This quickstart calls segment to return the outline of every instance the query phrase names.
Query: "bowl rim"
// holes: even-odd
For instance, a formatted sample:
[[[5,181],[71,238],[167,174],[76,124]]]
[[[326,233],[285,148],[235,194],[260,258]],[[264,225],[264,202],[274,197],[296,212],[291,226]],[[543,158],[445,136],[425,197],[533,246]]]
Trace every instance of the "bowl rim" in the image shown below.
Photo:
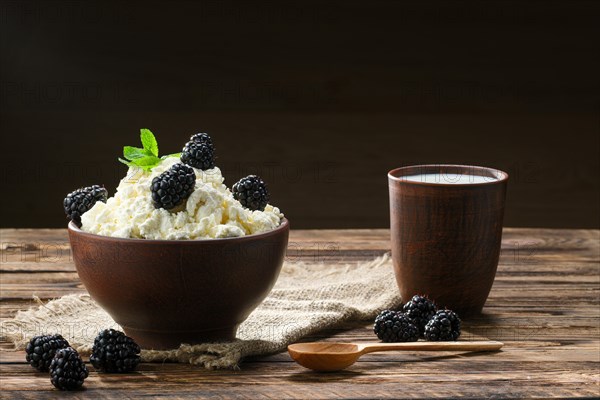
[[[276,235],[289,229],[289,220],[284,217],[281,220],[279,225],[273,229],[265,232],[257,233],[243,236],[223,238],[188,239],[178,239],[174,240],[164,239],[151,239],[129,238],[125,238],[106,236],[88,232],[81,230],[73,221],[69,221],[67,229],[77,235],[96,240],[116,241],[129,243],[166,244],[170,243],[179,244],[215,243],[223,243],[237,241],[241,242],[261,239]]]

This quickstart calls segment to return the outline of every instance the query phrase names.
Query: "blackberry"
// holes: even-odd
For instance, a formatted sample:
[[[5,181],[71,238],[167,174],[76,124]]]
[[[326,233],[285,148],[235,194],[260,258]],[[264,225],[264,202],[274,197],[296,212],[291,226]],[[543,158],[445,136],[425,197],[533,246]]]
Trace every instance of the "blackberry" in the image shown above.
[[[407,316],[399,312],[388,310],[384,310],[375,318],[374,331],[378,338],[385,342],[408,342],[417,341],[419,337],[419,330]]]
[[[80,388],[83,384],[84,380],[88,377],[88,371],[77,351],[70,347],[58,350],[53,358],[49,368],[50,372],[51,382],[55,387],[61,390],[74,390]]]
[[[269,200],[269,194],[266,185],[262,179],[255,175],[250,175],[241,179],[233,185],[232,190],[234,198],[238,200],[243,206],[251,210],[258,210],[263,211]]]
[[[461,332],[461,322],[457,314],[450,310],[438,310],[436,313],[427,324],[425,328],[425,338],[430,341],[453,341],[457,340]]]
[[[425,296],[415,295],[412,299],[405,304],[402,311],[412,320],[419,330],[420,336],[423,337],[426,325],[435,313],[437,308],[434,303]]]
[[[57,350],[68,347],[70,346],[67,340],[65,340],[61,335],[57,334],[55,335],[44,335],[33,337],[27,345],[26,348],[26,361],[33,367],[39,371],[43,372],[48,371],[52,360]]]
[[[135,343],[133,339],[127,336],[122,332],[112,329],[107,329],[100,332],[95,339],[91,356],[90,361],[97,370],[110,373],[120,373],[132,371],[136,368],[140,361],[140,347]]]
[[[208,134],[204,133],[200,133],[192,136],[189,141],[185,144],[180,157],[182,162],[195,168],[203,170],[211,169],[215,167],[215,152],[212,140]]]
[[[81,225],[81,215],[91,209],[97,201],[105,202],[107,201],[108,193],[104,187],[97,185],[78,189],[68,194],[63,202],[64,210],[68,218],[78,225]]]
[[[193,169],[185,164],[178,163],[174,165],[168,170],[153,179],[151,184],[151,188],[153,204],[155,208],[162,208],[169,210],[181,204],[190,196],[194,189],[196,177]]]
[[[212,145],[212,140],[208,133],[198,133],[191,136],[190,140],[195,142],[202,143],[206,143]]]

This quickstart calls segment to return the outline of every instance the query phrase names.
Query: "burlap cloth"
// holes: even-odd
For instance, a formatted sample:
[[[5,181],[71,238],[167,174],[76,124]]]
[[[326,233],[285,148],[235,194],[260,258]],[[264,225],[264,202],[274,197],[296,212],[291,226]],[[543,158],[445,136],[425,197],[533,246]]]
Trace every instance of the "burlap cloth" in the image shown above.
[[[372,320],[381,309],[399,307],[400,299],[389,254],[371,261],[355,265],[286,263],[274,288],[265,300],[239,328],[236,341],[223,343],[210,343],[195,345],[182,344],[178,349],[160,351],[143,349],[141,355],[143,362],[161,362],[170,361],[194,364],[208,368],[237,368],[240,361],[245,357],[269,354],[285,350],[288,344],[321,330],[338,326],[349,321]],[[64,296],[44,304],[38,300],[41,306],[20,312],[13,318],[0,322],[0,337],[14,343],[16,349],[23,349],[31,337],[44,333],[61,333],[83,356],[90,353],[94,338],[100,330],[111,327],[119,329],[118,324],[86,294]]]

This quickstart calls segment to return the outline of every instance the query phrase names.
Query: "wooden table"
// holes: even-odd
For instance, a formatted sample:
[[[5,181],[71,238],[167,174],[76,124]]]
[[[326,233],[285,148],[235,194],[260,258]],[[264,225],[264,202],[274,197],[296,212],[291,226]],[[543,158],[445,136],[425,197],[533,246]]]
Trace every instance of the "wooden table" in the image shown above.
[[[315,373],[298,366],[284,353],[245,361],[239,371],[221,370],[213,371],[182,364],[142,364],[137,373],[122,375],[100,375],[92,371],[85,385],[87,389],[73,395],[80,398],[152,396],[244,398],[397,398],[460,397],[483,398],[528,397],[600,397],[600,230],[508,229],[504,231],[503,250],[497,276],[483,315],[465,322],[464,339],[481,336],[505,342],[504,350],[496,354],[440,353],[381,353],[366,355],[350,369],[337,373]],[[32,295],[47,299],[84,291],[70,259],[65,230],[5,230],[0,231],[2,248],[0,269],[1,289],[0,318],[8,318],[33,304]],[[348,262],[366,260],[390,250],[389,232],[385,230],[292,231],[288,256],[294,260]],[[24,351],[10,352],[11,345],[3,342],[0,349],[0,397],[5,398],[48,398],[57,395],[45,374],[37,373],[24,362]],[[310,340],[374,341],[369,320],[322,333]]]

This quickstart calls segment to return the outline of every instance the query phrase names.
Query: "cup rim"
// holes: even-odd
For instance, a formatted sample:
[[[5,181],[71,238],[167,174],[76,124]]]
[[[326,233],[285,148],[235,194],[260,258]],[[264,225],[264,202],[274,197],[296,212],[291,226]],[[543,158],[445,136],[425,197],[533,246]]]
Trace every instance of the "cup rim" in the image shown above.
[[[173,244],[189,244],[212,243],[223,243],[237,241],[239,242],[263,239],[275,235],[289,228],[289,220],[284,217],[281,220],[279,225],[273,229],[265,232],[257,233],[243,236],[222,238],[190,239],[178,239],[174,240],[162,239],[125,238],[124,238],[101,235],[84,231],[77,226],[73,221],[70,221],[68,225],[68,230],[78,235],[91,238],[97,240],[120,241],[130,243],[164,244],[172,243]]]
[[[445,187],[474,187],[499,184],[508,180],[509,174],[501,170],[494,168],[481,166],[458,164],[420,164],[401,167],[393,169],[388,172],[388,179],[391,181],[405,184],[426,186]],[[468,174],[493,178],[495,179],[488,182],[466,183],[451,183],[429,182],[410,181],[402,179],[402,177],[409,175],[409,171],[414,173],[415,169],[419,173],[424,173],[424,170],[442,173],[444,169],[449,169],[451,168],[463,170],[471,172]],[[472,172],[481,172],[479,175]]]

